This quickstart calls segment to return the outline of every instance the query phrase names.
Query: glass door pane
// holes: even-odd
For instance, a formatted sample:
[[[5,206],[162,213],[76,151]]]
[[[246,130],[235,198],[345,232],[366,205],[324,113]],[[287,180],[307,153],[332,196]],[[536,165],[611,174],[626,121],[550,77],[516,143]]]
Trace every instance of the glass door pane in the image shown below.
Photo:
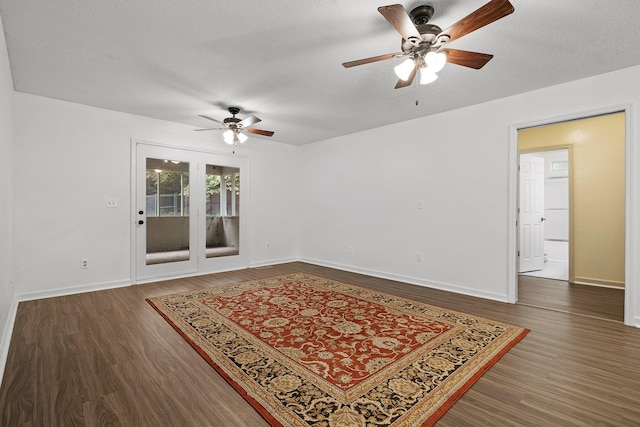
[[[206,213],[206,237],[205,246],[206,258],[240,255],[240,169],[218,165],[207,164],[205,177]]]
[[[146,245],[146,264],[150,265],[190,260],[189,219],[189,163],[168,159],[146,158],[146,212],[147,222]]]
[[[190,274],[198,271],[198,227],[197,206],[193,206],[191,195],[198,194],[197,162],[192,153],[172,148],[136,143],[135,198],[135,273],[136,281],[140,282],[158,278]]]

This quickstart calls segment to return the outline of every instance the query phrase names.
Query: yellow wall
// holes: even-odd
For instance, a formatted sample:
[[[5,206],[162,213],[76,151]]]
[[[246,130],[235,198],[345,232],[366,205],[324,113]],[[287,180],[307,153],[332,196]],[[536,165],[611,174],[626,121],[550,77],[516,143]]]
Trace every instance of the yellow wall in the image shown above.
[[[625,235],[624,225],[625,219],[625,155],[624,151],[625,139],[625,119],[624,112],[612,114],[521,130],[517,133],[519,150],[524,151],[562,147],[570,147],[572,155],[570,162],[572,186],[571,239],[573,261],[572,270],[575,282],[598,283],[624,287]]]

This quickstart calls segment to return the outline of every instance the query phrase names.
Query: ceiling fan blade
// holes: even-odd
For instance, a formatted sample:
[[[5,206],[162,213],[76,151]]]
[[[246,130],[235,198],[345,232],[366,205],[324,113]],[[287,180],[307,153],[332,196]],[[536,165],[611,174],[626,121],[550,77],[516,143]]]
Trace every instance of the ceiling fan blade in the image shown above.
[[[402,52],[394,53],[382,55],[377,56],[358,60],[351,61],[343,63],[343,67],[348,68],[369,63],[385,60],[404,55],[403,51]]]
[[[472,68],[475,69],[480,69],[493,58],[494,55],[463,50],[445,49],[442,51],[447,53],[447,62],[454,64]]]
[[[255,134],[271,137],[274,133],[273,131],[259,130],[261,129],[246,128],[248,129],[244,129],[245,132]]]
[[[401,4],[393,4],[395,5],[382,6],[377,9],[385,18],[402,36],[406,41],[418,39],[416,40],[418,41],[422,40],[420,33],[419,33],[405,9]]]
[[[460,38],[476,30],[489,24],[510,14],[514,11],[513,5],[507,0],[491,0],[491,1],[460,20],[439,34],[438,38],[444,35],[449,36],[449,42]]]
[[[210,120],[219,124],[224,125],[224,123],[218,120],[208,116],[204,115],[198,115],[201,117]]]
[[[261,121],[262,120],[257,117],[252,115],[237,123],[238,126],[241,127],[245,128]]]
[[[409,86],[411,85],[417,73],[420,64],[418,63],[417,62],[406,81],[401,79],[399,79],[394,88],[397,89]]]
[[[201,131],[218,130],[225,130],[228,128],[205,128],[203,129],[194,129],[194,131]]]

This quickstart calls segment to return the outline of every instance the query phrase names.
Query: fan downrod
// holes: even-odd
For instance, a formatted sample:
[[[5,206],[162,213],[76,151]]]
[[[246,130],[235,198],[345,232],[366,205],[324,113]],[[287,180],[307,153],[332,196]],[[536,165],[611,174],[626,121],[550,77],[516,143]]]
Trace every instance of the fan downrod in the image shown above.
[[[232,117],[225,118],[223,121],[224,124],[231,124],[235,125],[237,123],[241,121],[242,120],[234,116],[239,113],[240,109],[239,107],[228,107],[228,111],[232,114]]]

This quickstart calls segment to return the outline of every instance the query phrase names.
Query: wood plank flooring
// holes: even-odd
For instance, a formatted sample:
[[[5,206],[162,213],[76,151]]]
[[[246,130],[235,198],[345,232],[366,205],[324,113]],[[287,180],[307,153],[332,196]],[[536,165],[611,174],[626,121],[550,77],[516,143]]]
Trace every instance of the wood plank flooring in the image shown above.
[[[618,289],[586,285],[575,284],[560,280],[554,280],[524,275],[520,275],[518,279],[518,302],[524,304],[547,309],[611,320],[624,322],[624,289]]]
[[[220,375],[144,301],[149,297],[302,271],[529,328],[531,332],[480,379],[438,422],[437,426],[640,426],[640,330],[615,322],[517,304],[504,304],[302,263],[289,263],[271,267],[243,270],[21,303],[18,310],[0,396],[0,426],[182,426],[259,427],[268,425]]]

